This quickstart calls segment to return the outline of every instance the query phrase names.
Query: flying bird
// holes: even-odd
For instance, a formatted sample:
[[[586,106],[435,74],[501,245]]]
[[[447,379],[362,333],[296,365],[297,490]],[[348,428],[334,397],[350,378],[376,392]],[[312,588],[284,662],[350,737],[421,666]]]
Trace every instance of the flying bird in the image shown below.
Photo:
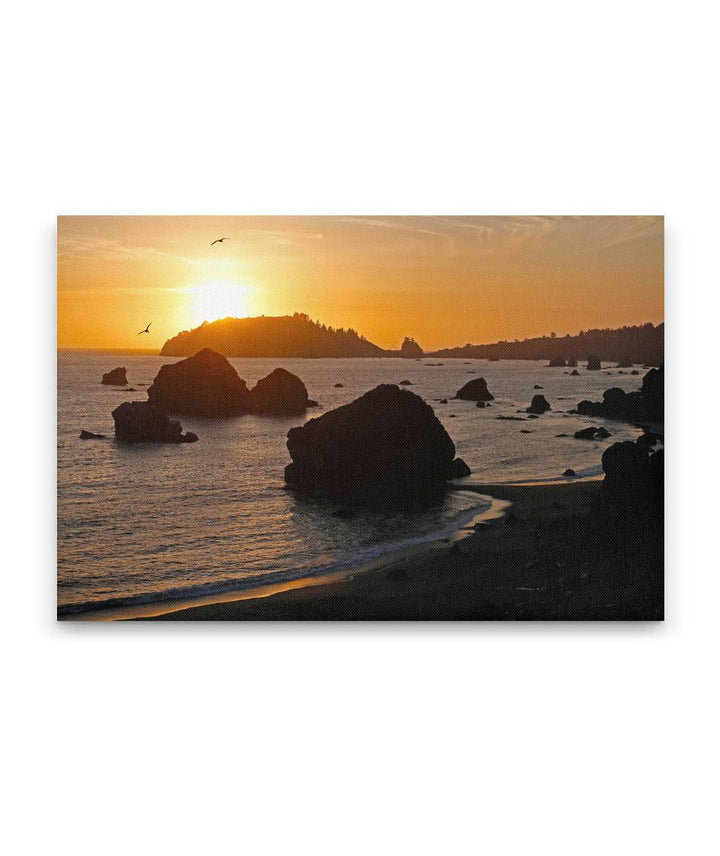
[[[149,335],[149,327],[150,327],[152,322],[150,322],[145,329],[139,332],[138,335],[142,335],[144,333],[148,333]]]
[[[217,243],[223,242],[223,241],[227,239],[223,237],[224,238],[217,239],[212,242],[211,241],[211,246]]]

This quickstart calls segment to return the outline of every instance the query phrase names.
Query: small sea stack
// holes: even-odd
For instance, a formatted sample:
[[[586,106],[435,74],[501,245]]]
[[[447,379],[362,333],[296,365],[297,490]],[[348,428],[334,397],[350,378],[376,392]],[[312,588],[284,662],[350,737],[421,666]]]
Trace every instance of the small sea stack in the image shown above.
[[[552,408],[542,393],[533,396],[531,404],[526,410],[527,413],[537,415],[541,415]]]
[[[567,365],[566,360],[562,357],[554,357],[549,360],[548,367],[564,367]]]
[[[443,500],[448,480],[469,474],[467,466],[455,458],[455,446],[430,406],[414,393],[394,385],[380,385],[352,402],[330,411],[288,432],[287,445],[292,461],[285,469],[286,482],[300,492],[317,493],[356,504],[400,510],[416,510],[429,507]]]
[[[109,385],[128,386],[128,381],[126,375],[126,367],[118,367],[102,375],[101,385]]]
[[[210,417],[226,417],[249,412],[253,409],[250,394],[246,385],[226,358],[207,347],[194,355],[178,362],[162,366],[148,392],[149,401],[159,411],[170,414]]]
[[[472,380],[468,382],[458,390],[454,397],[456,399],[479,402],[485,402],[494,400],[494,396],[489,392],[485,378],[480,377]]]
[[[276,368],[271,374],[259,380],[250,392],[249,399],[251,408],[254,412],[266,415],[284,416],[301,415],[311,405],[305,385],[299,377],[282,368]],[[317,406],[317,402],[313,402],[313,406]]]
[[[111,412],[115,423],[115,436],[118,441],[131,444],[152,442],[159,443],[191,443],[197,441],[198,437],[192,431],[182,435],[182,427],[179,421],[170,419],[167,415],[158,410],[149,402],[125,402]]]
[[[597,371],[601,370],[601,362],[599,357],[595,354],[588,355],[587,364],[587,371]]]

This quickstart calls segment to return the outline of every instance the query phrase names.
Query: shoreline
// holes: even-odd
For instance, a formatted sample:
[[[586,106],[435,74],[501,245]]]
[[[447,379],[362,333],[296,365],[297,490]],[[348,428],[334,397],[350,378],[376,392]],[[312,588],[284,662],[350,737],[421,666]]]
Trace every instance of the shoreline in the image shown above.
[[[486,495],[474,486],[458,484],[454,489],[477,494],[479,498],[488,500],[488,505],[451,531],[442,530],[414,543],[399,543],[387,545],[390,549],[384,550],[377,555],[346,568],[329,569],[327,573],[308,574],[292,579],[250,585],[220,592],[203,594],[170,600],[102,607],[58,615],[58,621],[95,621],[161,618],[177,611],[239,601],[252,600],[299,589],[340,583],[359,574],[370,573],[392,563],[396,558],[420,554],[438,544],[453,543],[471,535],[476,527],[501,517],[511,504]]]
[[[151,620],[248,621],[294,620],[662,620],[662,592],[654,581],[652,557],[646,557],[645,567],[633,556],[627,570],[618,567],[618,557],[588,540],[588,521],[592,516],[602,482],[596,478],[563,483],[472,486],[502,504],[502,513],[458,531],[457,536],[436,540],[386,555],[328,580],[309,579],[283,590],[207,604],[197,604],[141,617]]]

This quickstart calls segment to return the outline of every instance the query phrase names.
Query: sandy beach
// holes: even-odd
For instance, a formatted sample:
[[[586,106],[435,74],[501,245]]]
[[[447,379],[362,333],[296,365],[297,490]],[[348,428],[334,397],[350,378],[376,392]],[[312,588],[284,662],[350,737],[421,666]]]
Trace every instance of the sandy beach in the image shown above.
[[[564,484],[489,485],[478,488],[496,499],[509,501],[512,505],[501,519],[480,524],[472,534],[454,543],[448,539],[387,557],[336,582],[310,585],[261,597],[196,606],[153,616],[153,620],[422,620],[659,620],[663,617],[661,553],[608,537],[600,519],[593,513],[600,489],[599,480]]]

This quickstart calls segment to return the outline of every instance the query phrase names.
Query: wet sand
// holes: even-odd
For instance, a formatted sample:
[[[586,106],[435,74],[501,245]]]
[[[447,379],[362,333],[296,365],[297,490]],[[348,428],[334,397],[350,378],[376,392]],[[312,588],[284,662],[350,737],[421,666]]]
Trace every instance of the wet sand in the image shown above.
[[[661,554],[635,542],[610,540],[594,510],[600,486],[598,480],[576,483],[478,486],[478,491],[513,504],[503,518],[477,525],[476,531],[461,540],[446,539],[400,554],[390,555],[335,582],[310,585],[261,597],[197,606],[153,616],[151,620],[617,620],[663,619]]]

